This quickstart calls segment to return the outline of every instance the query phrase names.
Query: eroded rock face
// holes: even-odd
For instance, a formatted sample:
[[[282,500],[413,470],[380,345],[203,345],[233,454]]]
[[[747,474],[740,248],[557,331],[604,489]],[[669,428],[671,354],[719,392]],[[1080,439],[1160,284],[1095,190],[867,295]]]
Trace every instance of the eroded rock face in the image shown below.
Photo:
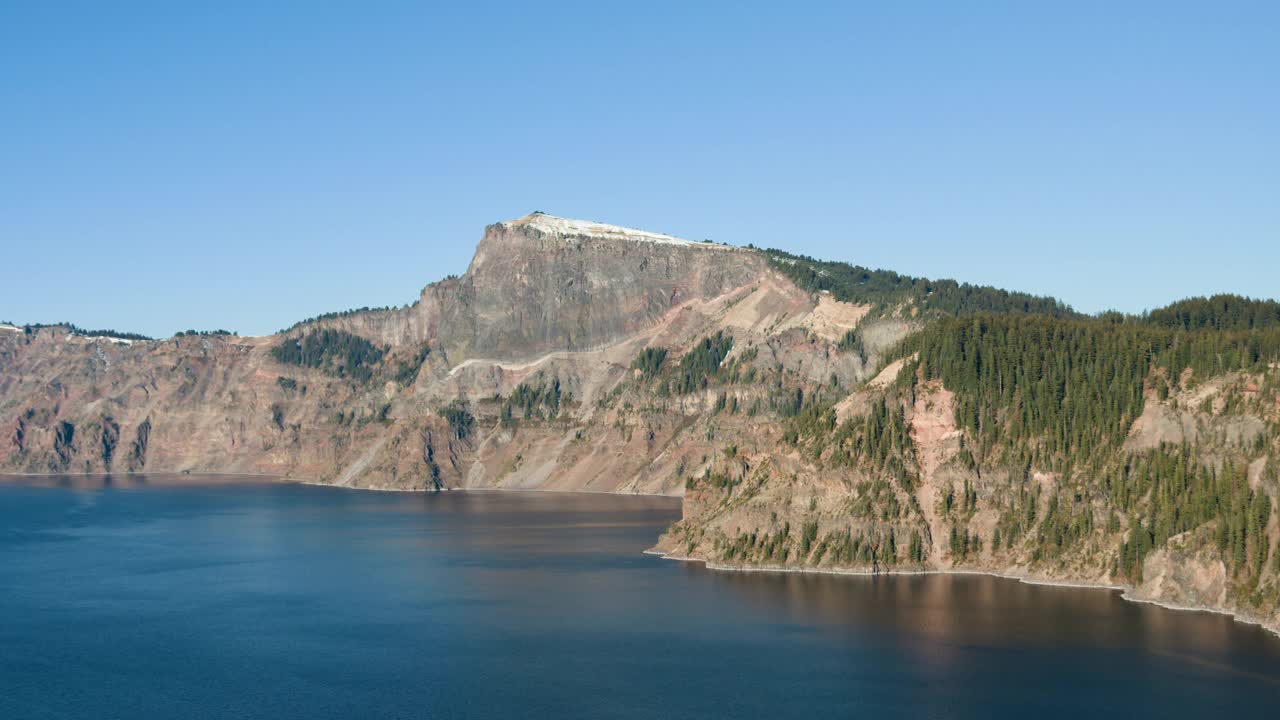
[[[635,230],[537,214],[487,227],[466,274],[429,285],[411,307],[333,316],[266,338],[190,337],[127,344],[78,337],[56,328],[0,334],[0,418],[6,429],[0,468],[25,472],[171,471],[196,470],[270,473],[357,486],[421,488],[479,486],[682,493],[685,478],[726,438],[709,436],[702,425],[721,403],[742,405],[777,402],[764,387],[739,387],[722,398],[713,393],[661,400],[656,406],[648,388],[635,386],[630,363],[647,346],[669,347],[673,361],[706,336],[725,331],[734,337],[734,354],[752,350],[751,366],[786,373],[796,388],[853,384],[871,370],[875,360],[838,352],[833,343],[862,320],[869,309],[811,295],[771,272],[760,253]],[[270,349],[321,327],[353,333],[387,350],[382,373],[363,385],[318,369],[278,363]],[[554,417],[501,419],[500,399],[521,384],[555,382],[567,400]],[[460,437],[438,411],[459,402],[478,418],[474,430]],[[907,330],[889,325],[873,332],[881,351]],[[411,359],[422,364],[397,374],[389,369]]]
[[[641,231],[534,214],[520,219],[487,226],[466,274],[427,286],[413,307],[369,312],[320,321],[314,325],[339,328],[392,347],[430,342],[448,355],[454,364],[468,359],[527,360],[550,352],[591,350],[622,341],[652,327],[674,309],[692,302],[707,301],[750,283],[768,271],[765,261],[758,253],[734,247],[692,242]]]
[[[1045,560],[1033,543],[1058,498],[1074,499],[1059,477],[1033,468],[977,471],[951,392],[937,382],[917,384],[914,358],[883,359],[923,322],[909,306],[882,313],[802,290],[777,272],[756,251],[684,241],[663,235],[536,214],[487,228],[467,273],[427,286],[413,306],[325,318],[267,338],[187,337],[130,344],[75,336],[60,328],[0,331],[0,470],[30,472],[252,472],[347,486],[403,489],[502,488],[685,495],[684,518],[659,543],[663,551],[720,564],[865,571],[881,570],[888,552],[899,570],[978,570],[1042,579],[1110,584],[1126,528],[1112,527],[1101,498],[1074,498],[1096,504],[1088,551]],[[1247,449],[1279,418],[1240,414],[1224,398],[1235,384],[1248,391],[1255,379],[1226,377],[1207,381],[1186,397],[1152,398],[1129,434],[1130,451],[1171,441]],[[1194,548],[1172,547],[1147,557],[1139,598],[1242,610],[1215,558]],[[271,350],[321,329],[340,330],[372,342],[383,355],[367,378],[277,360]],[[835,451],[787,439],[788,418],[829,405],[831,418],[809,418],[825,439],[880,412],[877,447]],[[997,527],[1014,514],[1040,523],[1016,538],[998,536]],[[1252,488],[1276,496],[1275,480],[1260,461],[1248,470]],[[1280,537],[1280,511],[1272,517],[1265,536],[1274,544]],[[728,350],[706,366],[712,338]],[[1274,609],[1258,611],[1260,620],[1280,627]]]
[[[445,303],[439,337],[443,345],[472,357],[511,358],[531,357],[554,351],[583,351],[607,346],[650,328],[673,309],[691,301],[707,301],[751,282],[765,271],[759,254],[716,245],[651,239],[643,233],[589,234],[590,225],[557,225],[546,221],[547,216],[536,215],[488,227],[453,303]]]
[[[1224,563],[1199,545],[1188,543],[1186,538],[1172,538],[1168,547],[1155,550],[1144,562],[1143,582],[1130,594],[1137,599],[1151,600],[1178,607],[1223,607],[1228,599],[1228,571]]]

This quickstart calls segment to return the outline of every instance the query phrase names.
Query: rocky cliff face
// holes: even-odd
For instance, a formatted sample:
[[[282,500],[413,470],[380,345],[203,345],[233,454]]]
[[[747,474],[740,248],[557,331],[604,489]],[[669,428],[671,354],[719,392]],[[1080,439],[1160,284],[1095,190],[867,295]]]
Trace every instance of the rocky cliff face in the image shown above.
[[[554,351],[579,352],[604,347],[632,337],[659,323],[670,311],[691,302],[708,301],[760,278],[766,267],[758,253],[728,246],[692,242],[648,232],[536,214],[487,227],[465,275],[426,287],[412,308],[360,314],[319,323],[342,328],[392,347],[428,342],[456,363],[470,358],[531,359]]]
[[[1174,538],[1145,557],[1141,583],[1117,572],[1133,528],[1114,519],[1093,485],[1035,467],[977,467],[969,450],[972,434],[958,426],[954,389],[921,377],[913,357],[893,349],[928,321],[913,303],[859,305],[800,288],[758,251],[689,241],[648,232],[536,214],[487,227],[466,274],[427,286],[414,304],[398,309],[340,314],[261,339],[220,336],[129,342],[72,335],[64,328],[0,328],[0,470],[27,472],[256,472],[347,486],[404,489],[501,488],[683,494],[685,516],[658,545],[664,552],[723,566],[770,566],[838,571],[976,569],[1024,577],[1132,586],[1136,596],[1174,604],[1224,608],[1280,628],[1280,608],[1269,598],[1280,577],[1280,562],[1242,576],[1225,565],[1208,528]],[[1167,398],[1152,397],[1133,427],[1124,452],[1141,453],[1173,443],[1198,446],[1205,464],[1248,454],[1251,487],[1272,502],[1279,484],[1264,460],[1280,414],[1280,400],[1267,403],[1275,378],[1223,376]],[[1279,512],[1262,532],[1252,527],[1244,553],[1280,538]],[[1068,530],[1079,549],[1058,556],[1045,551]],[[1017,518],[1018,537],[997,535]]]
[[[670,557],[700,560],[719,568],[772,568],[835,572],[982,572],[1046,583],[1080,584],[1124,589],[1127,597],[1173,607],[1225,610],[1280,633],[1280,521],[1273,509],[1280,497],[1280,475],[1269,455],[1280,419],[1280,396],[1259,393],[1267,379],[1236,374],[1216,377],[1188,391],[1162,399],[1151,393],[1128,435],[1122,476],[1096,468],[1068,475],[1027,466],[975,467],[970,434],[957,424],[955,395],[939,382],[920,382],[909,362],[899,361],[834,405],[831,423],[811,437],[761,434],[714,459],[707,471],[689,481],[682,518],[656,546]],[[1144,557],[1139,545],[1160,534],[1164,516],[1177,516],[1167,505],[1178,492],[1190,493],[1195,510],[1210,519],[1191,522],[1192,528],[1158,541]],[[1115,498],[1141,486],[1142,470],[1161,463],[1150,489],[1139,489],[1129,501],[1140,508],[1128,518]],[[1198,471],[1216,488],[1189,490]],[[1270,386],[1280,385],[1280,372],[1271,370]],[[1136,555],[1136,568],[1124,570]]]
[[[674,309],[690,302],[705,302],[757,280],[762,274],[762,265],[755,253],[718,245],[686,242],[642,233],[610,232],[607,226],[570,222],[536,214],[511,223],[489,226],[452,301],[445,303],[439,340],[455,356],[505,359],[535,357],[554,351],[578,352],[607,346],[652,328]]]
[[[466,274],[427,286],[416,303],[405,308],[345,314],[305,324],[280,335],[258,338],[220,336],[129,342],[74,336],[61,327],[0,333],[0,468],[28,472],[211,471],[260,472],[357,486],[417,488],[483,486],[681,493],[689,460],[673,461],[675,447],[703,456],[714,446],[695,422],[717,399],[692,396],[670,399],[665,412],[618,406],[621,388],[633,376],[632,361],[645,347],[660,346],[675,356],[715,331],[732,333],[738,353],[753,346],[757,365],[789,365],[801,384],[856,383],[870,363],[832,350],[836,340],[860,321],[867,309],[812,297],[771,272],[759,252],[536,214],[487,227]],[[385,352],[371,376],[359,382],[327,365],[312,367],[279,361],[272,349],[326,329],[360,337]],[[543,405],[513,418],[500,418],[506,396],[522,386],[555,385],[559,396],[553,417]],[[905,332],[908,323],[892,322],[880,325],[880,350]],[[474,419],[467,428],[451,424],[440,410],[456,405]]]

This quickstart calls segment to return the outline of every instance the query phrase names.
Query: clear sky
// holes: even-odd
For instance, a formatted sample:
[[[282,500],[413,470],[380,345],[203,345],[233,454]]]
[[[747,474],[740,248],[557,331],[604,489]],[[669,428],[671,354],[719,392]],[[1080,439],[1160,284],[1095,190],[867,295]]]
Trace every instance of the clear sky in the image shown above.
[[[585,3],[534,8],[534,3],[327,2],[75,3],[13,1],[0,6],[0,320],[57,321],[164,335],[192,326],[264,334],[321,311],[411,302],[426,283],[464,270],[484,225],[536,210],[739,244],[752,243],[932,277],[947,277],[1054,295],[1083,310],[1140,310],[1189,295],[1229,290],[1267,298],[1280,295],[1280,3],[996,3]]]

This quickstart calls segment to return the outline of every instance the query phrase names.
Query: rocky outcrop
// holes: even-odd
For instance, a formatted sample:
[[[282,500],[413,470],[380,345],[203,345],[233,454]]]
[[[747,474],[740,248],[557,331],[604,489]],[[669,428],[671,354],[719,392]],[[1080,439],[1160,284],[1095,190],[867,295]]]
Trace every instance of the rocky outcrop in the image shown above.
[[[634,231],[598,230],[601,226],[534,215],[488,227],[466,274],[458,284],[456,299],[442,308],[439,341],[457,360],[473,357],[507,359],[536,357],[553,351],[583,351],[605,347],[653,327],[671,311],[689,302],[707,301],[755,281],[765,270],[758,254],[734,248],[681,241]]]
[[[686,475],[725,438],[709,438],[703,425],[718,403],[716,396],[654,399],[634,383],[631,362],[645,347],[664,347],[676,357],[708,335],[727,331],[758,373],[785,372],[794,388],[856,384],[876,360],[848,355],[833,346],[845,332],[860,325],[880,339],[873,356],[908,330],[900,321],[863,321],[869,309],[809,294],[773,273],[757,251],[536,214],[487,227],[466,274],[427,286],[412,306],[330,316],[270,337],[207,336],[121,343],[53,328],[0,334],[0,416],[10,430],[0,453],[0,468],[25,472],[214,471],[266,473],[362,487],[440,488],[484,486],[681,494]],[[375,377],[358,383],[320,368],[281,363],[270,351],[321,328],[363,337],[386,351]],[[555,414],[502,419],[503,399],[523,383],[556,382],[566,399]],[[476,417],[473,430],[459,437],[440,410],[459,403]],[[765,388],[743,386],[724,402],[772,402]]]
[[[1092,486],[1037,467],[1032,453],[1004,465],[979,468],[957,419],[953,390],[917,377],[917,357],[889,354],[927,321],[909,302],[872,308],[803,289],[774,269],[761,252],[537,214],[487,227],[466,274],[430,284],[410,306],[332,315],[269,337],[201,336],[124,343],[51,328],[0,331],[0,470],[23,472],[217,472],[260,473],[352,487],[399,489],[502,488],[684,495],[684,516],[659,542],[660,551],[721,566],[865,572],[958,570],[1108,585],[1122,584],[1115,565],[1133,527],[1108,515],[1105,497]],[[1197,445],[1210,465],[1231,454],[1257,457],[1280,416],[1270,380],[1235,375],[1205,380],[1162,399],[1152,390],[1125,443],[1125,452],[1143,452],[1166,443]],[[1170,604],[1223,608],[1280,628],[1277,608],[1266,594],[1280,582],[1280,562],[1251,571],[1248,594],[1201,538],[1187,536],[1147,555],[1132,596]],[[322,330],[335,345],[331,357],[281,353]],[[1261,458],[1248,467],[1250,488],[1275,499],[1275,475]],[[1072,553],[1044,553],[1065,526],[1081,541]],[[1265,531],[1268,542],[1280,540],[1279,511]],[[795,428],[804,426],[815,440],[801,442]]]
[[[428,342],[448,355],[453,364],[472,358],[525,361],[555,351],[580,352],[613,344],[649,329],[674,309],[691,302],[706,301],[749,284],[766,272],[766,263],[758,253],[734,247],[692,242],[638,230],[565,219],[538,213],[487,227],[465,275],[428,286],[414,305],[402,309],[362,313],[319,322],[395,347]]]
[[[1180,425],[1199,428],[1194,435],[1179,435],[1173,451],[1190,453],[1228,484],[1226,463],[1248,458],[1247,487],[1273,509],[1264,528],[1249,522],[1244,505],[1255,519],[1260,505],[1237,494],[1232,517],[1247,518],[1229,526],[1216,519],[1152,548],[1132,575],[1122,575],[1119,562],[1134,551],[1135,536],[1153,529],[1155,510],[1145,503],[1137,519],[1122,520],[1107,493],[1108,484],[1123,482],[1006,467],[977,468],[968,450],[965,431],[957,426],[953,393],[934,380],[894,390],[909,359],[894,364],[832,407],[829,427],[820,416],[813,421],[816,431],[809,442],[779,433],[757,433],[754,444],[734,448],[741,469],[715,462],[689,482],[682,519],[665,534],[654,550],[674,558],[700,561],[722,569],[767,568],[824,572],[980,572],[1038,582],[1074,584],[1124,589],[1128,598],[1172,607],[1223,611],[1280,632],[1280,512],[1280,477],[1271,470],[1259,428],[1277,420],[1257,398],[1241,403],[1260,382],[1224,376],[1211,383],[1224,392],[1237,386],[1237,397],[1215,404],[1177,393],[1163,400],[1153,394],[1129,434],[1126,452],[1140,453],[1159,444],[1150,437],[1165,432],[1152,419],[1181,413]],[[869,456],[845,458],[840,440],[852,427],[856,436],[867,422],[878,428],[860,436],[883,438],[888,463]],[[871,422],[886,397],[890,408],[901,407],[910,443],[893,440],[894,430]],[[1172,470],[1163,482],[1185,482]],[[1059,546],[1073,533],[1069,550]],[[1187,409],[1193,399],[1202,410]]]

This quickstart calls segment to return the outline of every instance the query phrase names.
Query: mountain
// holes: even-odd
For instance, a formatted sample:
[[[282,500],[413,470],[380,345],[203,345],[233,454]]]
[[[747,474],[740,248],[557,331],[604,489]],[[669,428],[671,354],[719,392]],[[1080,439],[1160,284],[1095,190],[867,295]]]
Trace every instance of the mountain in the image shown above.
[[[537,213],[487,227],[466,274],[427,286],[413,305],[323,315],[266,338],[194,333],[158,341],[60,326],[0,326],[0,470],[28,472],[220,471],[265,473],[345,486],[404,489],[495,488],[682,494],[684,515],[657,544],[661,552],[722,567],[769,567],[840,572],[957,570],[1122,587],[1133,597],[1172,605],[1215,608],[1280,629],[1280,514],[1273,510],[1280,484],[1280,319],[1275,303],[1228,296],[1192,299],[1139,316],[1084,316],[1054,299],[949,281],[935,281],[769,250],[734,247]]]

